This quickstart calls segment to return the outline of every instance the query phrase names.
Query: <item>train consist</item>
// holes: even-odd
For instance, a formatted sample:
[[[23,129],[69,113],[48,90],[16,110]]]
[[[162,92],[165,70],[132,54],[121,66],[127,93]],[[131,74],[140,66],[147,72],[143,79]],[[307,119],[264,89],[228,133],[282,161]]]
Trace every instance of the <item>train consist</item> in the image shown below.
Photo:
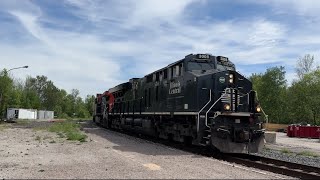
[[[234,65],[227,57],[219,56],[214,56],[210,54],[190,54],[184,58],[152,73],[147,75],[142,78],[134,78],[125,83],[116,86],[101,94],[97,94],[94,106],[94,110],[93,121],[102,126],[109,128],[121,129],[125,131],[133,131],[139,133],[179,142],[201,146],[206,146],[224,153],[254,153],[260,151],[264,144],[264,130],[262,127],[263,122],[260,120],[261,112],[261,108],[256,99],[256,93],[252,89],[252,83],[242,75],[237,72]]]

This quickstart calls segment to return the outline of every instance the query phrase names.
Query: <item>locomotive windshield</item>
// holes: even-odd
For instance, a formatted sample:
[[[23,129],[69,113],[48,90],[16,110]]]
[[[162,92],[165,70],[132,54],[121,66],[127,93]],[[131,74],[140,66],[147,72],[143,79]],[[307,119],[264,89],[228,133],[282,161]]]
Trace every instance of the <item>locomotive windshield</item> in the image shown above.
[[[199,60],[195,60],[193,61],[189,61],[188,64],[188,69],[189,71],[196,70],[207,70],[214,69],[214,62],[208,60],[204,60],[198,61]]]
[[[235,70],[235,68],[234,64],[229,61],[225,62],[217,61],[217,65],[215,68],[215,64],[214,61],[207,60],[203,60],[199,61],[200,60],[196,60],[192,61],[189,61],[188,64],[188,69],[189,71],[198,70],[207,70],[216,69],[220,71],[225,70]]]

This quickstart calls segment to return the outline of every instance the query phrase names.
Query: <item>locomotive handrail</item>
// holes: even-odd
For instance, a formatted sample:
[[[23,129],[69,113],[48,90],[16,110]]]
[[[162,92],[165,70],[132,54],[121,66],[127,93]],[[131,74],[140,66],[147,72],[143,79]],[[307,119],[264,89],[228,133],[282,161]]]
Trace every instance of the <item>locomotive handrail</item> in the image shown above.
[[[268,116],[264,111],[262,107],[260,105],[261,110],[265,117],[266,121],[267,125],[268,123]],[[258,97],[258,93],[256,90],[256,97],[257,101],[259,101]]]
[[[210,107],[206,113],[205,120],[205,125],[209,128],[210,128],[207,123],[207,115],[210,110],[214,107],[219,100],[221,100],[222,97],[225,97],[223,96],[227,94],[227,90],[230,90],[230,88],[226,88],[224,94],[221,95],[217,100],[218,101],[214,101],[216,102]]]
[[[206,106],[210,103],[212,99],[212,95],[211,91],[213,90],[209,89],[209,94],[210,92],[209,97],[209,101],[202,107],[198,113],[197,126],[197,132],[199,132],[199,127],[200,121],[199,123],[200,119],[200,114]]]

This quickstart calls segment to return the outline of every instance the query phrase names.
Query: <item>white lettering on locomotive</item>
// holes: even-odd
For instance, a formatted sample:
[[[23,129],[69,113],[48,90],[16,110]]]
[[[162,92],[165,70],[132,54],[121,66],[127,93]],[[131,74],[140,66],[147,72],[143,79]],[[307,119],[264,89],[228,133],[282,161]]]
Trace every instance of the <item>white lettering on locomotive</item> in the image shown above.
[[[181,93],[181,86],[179,81],[175,82],[170,82],[169,94],[176,94]]]

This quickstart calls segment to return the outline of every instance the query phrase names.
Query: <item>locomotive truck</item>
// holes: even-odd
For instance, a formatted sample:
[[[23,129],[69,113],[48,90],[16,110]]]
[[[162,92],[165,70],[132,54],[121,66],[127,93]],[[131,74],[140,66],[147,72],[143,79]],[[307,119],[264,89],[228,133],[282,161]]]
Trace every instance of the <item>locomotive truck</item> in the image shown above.
[[[256,93],[252,88],[252,82],[236,71],[235,65],[226,57],[222,56],[214,56],[210,54],[189,54],[182,59],[149,74],[141,78],[133,78],[126,82],[113,87],[101,94],[97,94],[94,105],[94,110],[93,121],[102,126],[108,128],[120,129],[124,131],[132,131],[138,133],[179,142],[182,142],[190,145],[205,146],[224,153],[255,153],[260,151],[264,144],[264,135],[263,122],[261,119],[261,108],[256,97]]]

